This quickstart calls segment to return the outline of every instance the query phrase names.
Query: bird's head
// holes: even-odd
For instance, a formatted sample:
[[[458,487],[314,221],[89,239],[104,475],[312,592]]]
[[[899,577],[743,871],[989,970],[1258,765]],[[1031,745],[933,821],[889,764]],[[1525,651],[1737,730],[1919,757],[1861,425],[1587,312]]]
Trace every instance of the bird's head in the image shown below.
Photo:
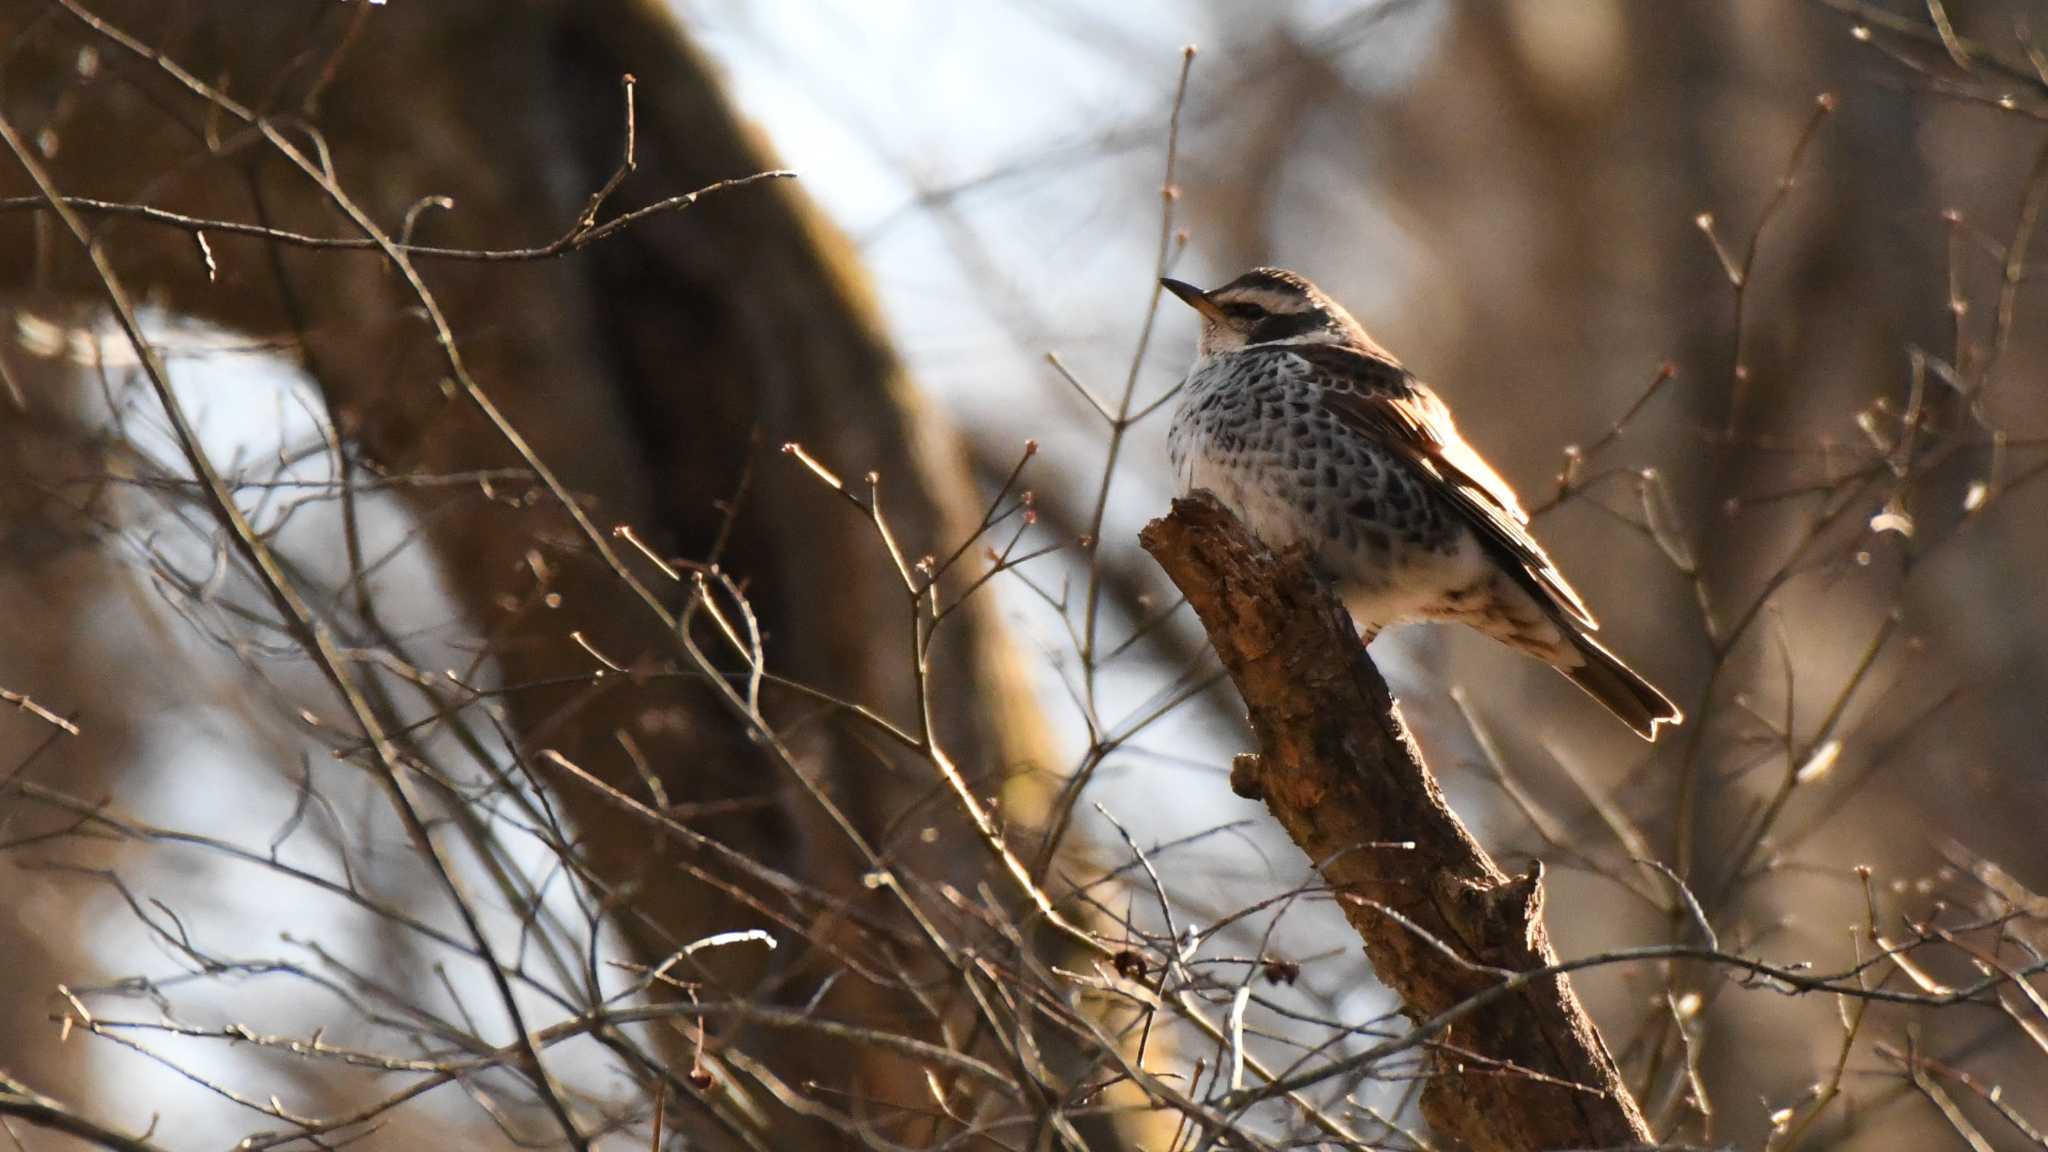
[[[1347,311],[1305,278],[1280,268],[1256,268],[1220,287],[1206,292],[1179,280],[1162,278],[1161,285],[1199,312],[1204,322],[1197,355],[1204,359],[1250,347],[1326,344],[1358,346],[1384,355]]]

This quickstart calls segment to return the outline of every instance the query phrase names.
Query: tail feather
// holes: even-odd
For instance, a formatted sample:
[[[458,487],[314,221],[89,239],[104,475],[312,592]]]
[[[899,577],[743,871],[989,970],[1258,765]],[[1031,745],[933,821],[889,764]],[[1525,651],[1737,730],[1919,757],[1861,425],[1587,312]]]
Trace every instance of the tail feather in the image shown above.
[[[1584,659],[1577,666],[1559,666],[1560,670],[1580,688],[1626,723],[1646,740],[1655,742],[1660,725],[1683,723],[1683,715],[1679,708],[1656,688],[1584,633],[1570,629],[1572,646]]]

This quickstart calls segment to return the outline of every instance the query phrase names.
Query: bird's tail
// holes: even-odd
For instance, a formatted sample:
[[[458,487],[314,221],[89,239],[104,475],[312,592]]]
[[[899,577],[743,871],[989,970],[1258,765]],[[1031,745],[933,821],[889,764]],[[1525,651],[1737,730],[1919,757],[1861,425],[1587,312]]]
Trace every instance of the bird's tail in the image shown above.
[[[1626,723],[1646,740],[1655,741],[1661,724],[1677,725],[1683,722],[1683,712],[1656,688],[1586,634],[1576,629],[1568,629],[1572,645],[1583,661],[1575,666],[1560,665],[1559,669],[1579,687]]]

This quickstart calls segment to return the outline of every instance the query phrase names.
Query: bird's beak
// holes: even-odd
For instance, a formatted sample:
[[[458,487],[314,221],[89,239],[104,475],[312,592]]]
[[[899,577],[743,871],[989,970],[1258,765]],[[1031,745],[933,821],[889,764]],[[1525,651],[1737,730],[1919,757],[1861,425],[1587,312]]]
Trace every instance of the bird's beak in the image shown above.
[[[1220,306],[1210,299],[1207,294],[1190,284],[1176,279],[1162,277],[1159,282],[1162,287],[1193,308],[1206,319],[1213,322],[1223,322],[1225,315]]]

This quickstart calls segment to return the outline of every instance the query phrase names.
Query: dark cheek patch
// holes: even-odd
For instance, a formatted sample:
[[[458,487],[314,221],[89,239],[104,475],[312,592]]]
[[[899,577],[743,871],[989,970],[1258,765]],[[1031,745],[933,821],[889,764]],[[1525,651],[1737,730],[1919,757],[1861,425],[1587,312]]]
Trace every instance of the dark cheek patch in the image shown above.
[[[1325,318],[1317,313],[1312,311],[1269,316],[1259,321],[1250,328],[1247,335],[1247,343],[1262,343],[1292,338],[1318,330],[1325,326]]]

